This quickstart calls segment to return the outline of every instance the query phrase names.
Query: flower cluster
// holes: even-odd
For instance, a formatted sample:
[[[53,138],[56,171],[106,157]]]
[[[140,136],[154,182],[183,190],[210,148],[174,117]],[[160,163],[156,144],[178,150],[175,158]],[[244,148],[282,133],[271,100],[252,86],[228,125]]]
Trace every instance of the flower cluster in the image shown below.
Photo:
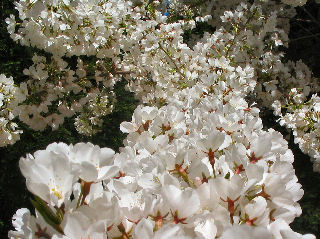
[[[280,124],[284,125],[293,131],[294,139],[295,143],[299,144],[299,146],[302,151],[310,156],[313,162],[314,172],[320,172],[320,133],[319,129],[320,119],[320,97],[315,94],[309,100],[298,103],[294,101],[295,103],[292,102],[284,106],[286,111],[280,118]],[[298,98],[298,92],[292,89],[290,93],[292,93],[290,97],[294,97]]]
[[[20,167],[29,191],[35,196],[31,201],[37,212],[34,217],[28,209],[19,209],[13,217],[14,231],[9,231],[9,238],[45,238],[62,239],[85,238],[145,238],[164,239],[169,238],[228,239],[239,238],[288,239],[316,239],[313,235],[302,235],[293,231],[289,225],[302,211],[297,201],[304,195],[292,165],[294,158],[281,134],[272,129],[264,130],[254,100],[264,106],[288,104],[287,114],[301,121],[298,117],[308,118],[311,127],[300,129],[306,133],[316,132],[320,100],[315,96],[299,108],[303,111],[297,115],[293,103],[303,103],[316,83],[302,63],[283,63],[278,47],[287,43],[287,21],[277,22],[277,15],[292,15],[291,9],[284,8],[284,4],[266,1],[234,4],[238,1],[204,1],[211,6],[209,13],[198,9],[190,19],[174,20],[173,14],[178,13],[181,6],[186,12],[191,5],[185,7],[176,1],[173,5],[158,1],[93,1],[94,5],[89,1],[23,1],[17,3],[23,23],[16,34],[12,18],[8,20],[12,36],[23,44],[38,45],[30,34],[31,28],[42,38],[40,48],[54,53],[59,43],[65,46],[51,59],[35,56],[34,65],[24,72],[30,77],[26,85],[29,92],[26,102],[19,106],[20,118],[32,126],[34,118],[41,122],[34,126],[43,128],[48,124],[55,128],[67,117],[80,112],[75,124],[79,131],[89,135],[97,131],[95,127],[102,124],[101,118],[112,109],[109,91],[121,74],[129,81],[128,87],[142,103],[135,111],[131,122],[123,122],[120,126],[121,131],[128,134],[119,153],[87,143],[72,145],[53,143],[46,148],[20,159]],[[100,59],[90,68],[80,57],[73,72],[62,55],[93,55]],[[217,29],[212,33],[184,40],[185,33],[193,30],[200,21]],[[108,44],[99,45],[96,39],[110,39]],[[223,11],[218,19],[212,12]],[[69,41],[72,35],[80,42]],[[306,89],[300,98],[302,84]],[[293,93],[286,96],[288,86]],[[298,139],[302,133],[295,131]],[[114,41],[107,36],[115,37]]]
[[[319,165],[319,134],[317,125],[319,121],[319,109],[317,108],[318,96],[316,95],[319,90],[319,85],[318,80],[312,76],[312,73],[306,65],[300,61],[295,63],[290,61],[285,64],[279,61],[267,70],[260,73],[259,80],[261,83],[257,89],[257,94],[262,103],[265,107],[274,109],[274,114],[279,117],[280,124],[285,126],[293,131],[294,140],[299,146],[302,151],[310,156],[312,161],[314,161],[314,171],[320,172]]]
[[[294,9],[288,9],[280,4],[272,4],[267,2],[262,5],[253,5],[250,9],[237,6],[234,11],[225,11],[226,7],[222,8],[214,6],[214,12],[223,14],[221,19],[228,24],[222,26],[225,28],[219,30],[225,34],[229,33],[231,37],[229,40],[234,42],[238,45],[229,47],[226,56],[229,61],[228,64],[250,64],[255,70],[254,76],[256,81],[256,86],[254,92],[254,96],[250,95],[251,102],[257,101],[265,108],[273,109],[275,115],[281,116],[280,123],[293,131],[296,143],[298,143],[303,152],[308,154],[314,162],[314,171],[319,171],[318,159],[319,149],[319,142],[317,135],[316,127],[309,127],[317,122],[317,116],[314,115],[314,110],[309,107],[309,111],[306,115],[313,115],[312,119],[310,124],[310,118],[301,115],[301,110],[302,105],[310,105],[309,100],[312,94],[319,92],[319,85],[318,80],[312,76],[312,73],[302,61],[282,63],[283,54],[277,50],[277,45],[286,45],[288,40],[288,19],[294,15]],[[215,40],[210,40],[208,44],[195,43],[193,49],[201,49],[201,53],[197,52],[190,52],[189,58],[191,62],[194,55],[199,60],[196,64],[198,69],[205,73],[209,72],[208,64],[203,67],[201,63],[207,61],[208,56],[213,56],[215,59],[225,54],[224,48],[227,41],[216,36]],[[219,26],[217,19],[212,18],[208,23],[215,27]],[[221,44],[222,51],[216,48],[217,42]],[[212,41],[214,44],[214,52],[210,49]],[[206,10],[209,2],[203,2]],[[198,78],[202,79],[201,73],[197,72]],[[203,6],[200,3],[200,11]],[[187,67],[188,71],[193,67]],[[303,111],[307,111],[305,106]],[[286,108],[286,113],[282,110]],[[299,113],[301,117],[296,117]],[[219,14],[213,14],[214,17]],[[201,39],[202,42],[207,39]]]
[[[130,1],[109,0],[79,1],[61,0],[53,1],[47,0],[43,1],[35,0],[23,0],[15,3],[16,8],[19,12],[19,17],[22,22],[17,23],[13,14],[7,20],[8,26],[8,30],[13,40],[18,41],[23,45],[33,46],[59,56],[65,55],[70,56],[74,55],[78,56],[83,55],[97,55],[98,58],[116,58],[120,52],[121,41],[124,35],[125,27],[125,21],[135,17],[131,9]],[[17,31],[14,30],[18,27]]]
[[[112,90],[113,85],[120,79],[122,74],[129,73],[117,67],[121,60],[120,56],[121,52],[129,48],[133,39],[127,37],[130,31],[134,31],[135,21],[143,21],[140,8],[127,1],[71,1],[67,0],[51,1],[34,1],[24,0],[15,3],[20,19],[18,23],[13,15],[6,19],[8,31],[13,39],[23,45],[36,47],[52,54],[52,58],[34,55],[33,60],[34,64],[23,72],[30,77],[27,83],[27,99],[21,104],[17,110],[20,120],[36,130],[42,130],[48,125],[55,129],[63,122],[65,117],[71,117],[76,114],[75,126],[80,134],[91,135],[101,130],[102,122],[102,117],[110,113],[114,109],[115,96]],[[78,56],[78,63],[75,68],[73,56]],[[94,58],[88,60],[88,55]]]
[[[27,209],[18,210],[13,221],[16,231],[9,231],[9,238],[30,238],[40,235],[49,238],[206,238],[237,238],[240,232],[245,238],[298,239],[316,238],[311,235],[302,235],[294,232],[288,227],[295,217],[301,215],[301,209],[297,201],[302,197],[303,192],[292,167],[293,156],[281,134],[273,130],[264,131],[258,114],[259,110],[248,105],[243,99],[231,94],[226,97],[218,84],[214,85],[214,90],[203,94],[203,85],[197,85],[175,96],[176,100],[161,108],[146,106],[140,106],[136,109],[131,122],[122,122],[121,131],[129,133],[125,141],[125,146],[116,155],[113,150],[83,143],[68,146],[62,143],[49,145],[46,150],[41,150],[20,160],[20,168],[26,179],[28,189],[36,196],[33,204],[37,210],[36,216],[31,216]]]
[[[236,14],[229,18],[225,15],[231,15],[227,12],[220,18],[227,23],[218,29],[212,34],[205,34],[201,40],[191,48],[184,41],[183,37],[184,29],[193,28],[196,22],[179,22],[162,24],[158,27],[154,21],[150,21],[153,25],[146,29],[142,37],[138,39],[137,44],[124,54],[123,64],[130,65],[130,70],[134,73],[130,75],[134,80],[130,82],[129,89],[135,93],[143,103],[152,104],[163,105],[166,100],[181,90],[192,86],[198,82],[207,82],[207,84],[218,81],[223,81],[230,85],[233,89],[238,90],[241,88],[249,89],[253,89],[256,83],[255,75],[253,67],[257,64],[255,60],[259,58],[264,53],[263,49],[267,32],[274,33],[273,23],[265,24],[268,21],[262,16],[261,6],[257,5],[249,6],[241,3],[235,10]],[[247,28],[248,26],[255,27],[255,32]],[[203,20],[209,20],[210,16],[206,16]],[[157,16],[163,21],[164,16]],[[235,80],[241,78],[241,80]]]
[[[25,83],[28,89],[26,100],[16,107],[16,111],[21,121],[29,125],[32,129],[39,130],[44,130],[47,125],[51,126],[53,129],[57,129],[64,121],[64,117],[71,117],[75,114],[79,114],[75,124],[79,132],[87,135],[91,135],[97,131],[102,124],[102,117],[112,112],[114,99],[114,95],[111,90],[115,83],[120,78],[109,73],[110,69],[106,70],[105,68],[110,68],[110,65],[98,60],[94,66],[86,65],[79,57],[77,61],[77,66],[75,70],[71,70],[67,62],[61,58],[54,56],[50,59],[46,59],[46,57],[35,55],[32,59],[34,63],[29,69],[25,69],[23,73],[30,78]],[[103,69],[106,75],[101,75],[99,69]]]
[[[12,77],[8,78],[2,74],[0,76],[0,148],[9,144],[14,144],[20,137],[22,131],[18,129],[18,125],[12,120],[16,117],[15,109],[19,103],[25,99],[25,93],[23,90],[22,85],[20,88],[15,86],[14,82]]]

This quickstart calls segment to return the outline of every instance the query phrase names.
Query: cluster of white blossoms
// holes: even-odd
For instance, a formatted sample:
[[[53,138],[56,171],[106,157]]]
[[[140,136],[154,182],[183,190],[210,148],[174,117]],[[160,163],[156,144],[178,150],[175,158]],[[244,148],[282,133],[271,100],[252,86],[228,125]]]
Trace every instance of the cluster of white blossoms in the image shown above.
[[[24,101],[25,97],[25,93],[22,91],[22,87],[18,87],[14,85],[14,82],[12,77],[7,78],[5,75],[1,74],[0,77],[0,148],[9,144],[13,144],[20,139],[20,135],[22,131],[18,129],[18,125],[12,120],[16,117],[14,110],[20,102]]]
[[[8,26],[8,30],[14,40],[19,41],[22,45],[33,46],[59,56],[65,55],[70,56],[74,55],[78,56],[83,55],[96,55],[98,58],[113,57],[117,58],[120,53],[121,41],[124,35],[125,27],[125,21],[135,17],[131,9],[131,2],[120,0],[91,0],[93,1],[83,0],[74,1],[66,0],[22,0],[15,3],[16,8],[19,12],[19,17],[22,22],[17,23],[13,14],[7,20]],[[17,26],[19,31],[15,31]]]
[[[286,105],[281,106],[285,108],[285,113],[281,114],[280,111],[280,124],[284,125],[293,131],[294,138],[294,142],[297,143],[302,151],[310,156],[313,163],[313,168],[315,172],[320,172],[320,110],[320,98],[317,94],[312,95],[311,99],[298,103],[296,101],[295,97],[298,98],[299,94],[295,88],[291,90],[290,94],[292,101]]]
[[[32,66],[24,70],[24,74],[30,78],[24,83],[27,87],[27,96],[25,101],[15,108],[15,111],[21,121],[25,123],[35,130],[44,130],[48,124],[53,129],[57,129],[64,121],[65,117],[71,117],[75,114],[79,114],[75,123],[79,133],[87,135],[91,135],[97,132],[102,124],[102,117],[112,112],[114,99],[114,94],[111,90],[119,77],[113,77],[111,73],[103,77],[101,75],[99,69],[104,69],[110,66],[104,62],[98,60],[94,66],[85,65],[79,57],[75,71],[70,69],[67,62],[61,58],[54,56],[49,60],[42,56],[35,55],[32,59],[34,63]]]
[[[52,1],[22,0],[14,3],[19,13],[19,23],[13,15],[6,19],[8,31],[13,39],[23,45],[36,47],[52,54],[52,58],[40,56],[33,56],[34,64],[28,69],[23,72],[30,77],[27,83],[27,100],[21,104],[17,110],[20,120],[36,130],[43,130],[48,125],[55,129],[63,122],[65,117],[73,117],[76,113],[75,126],[79,133],[89,136],[101,131],[102,117],[112,112],[115,100],[115,96],[112,90],[115,83],[127,72],[117,68],[121,60],[120,53],[130,47],[130,43],[133,39],[126,37],[130,30],[134,30],[135,21],[143,21],[139,6],[133,7],[131,1],[76,1],[62,0]],[[71,56],[79,56],[77,67],[71,67],[73,61]],[[82,56],[94,56],[96,60],[84,60]]]
[[[37,210],[36,216],[32,216],[28,209],[19,209],[12,220],[16,231],[9,231],[9,238],[101,238],[197,238],[206,239],[213,238],[232,239],[242,235],[246,238],[287,239],[315,239],[313,235],[303,235],[293,232],[289,225],[302,211],[297,201],[304,195],[295,175],[292,163],[294,158],[281,134],[273,130],[263,131],[258,109],[250,106],[240,95],[244,93],[236,90],[226,91],[225,85],[218,82],[209,86],[199,83],[176,94],[165,107],[139,106],[135,111],[131,122],[123,122],[120,129],[128,135],[119,154],[108,148],[100,148],[89,143],[82,143],[71,145],[53,143],[44,149],[19,160],[22,173],[26,178],[27,187],[35,196],[33,204]]]
[[[123,64],[130,65],[130,70],[135,73],[129,75],[135,80],[130,82],[129,88],[143,103],[161,105],[165,104],[167,98],[175,94],[182,89],[193,85],[199,81],[219,81],[227,79],[236,84],[236,80],[249,70],[253,73],[241,82],[238,87],[255,87],[253,100],[261,102],[264,107],[273,109],[279,117],[281,110],[290,100],[293,91],[298,90],[299,94],[294,97],[298,104],[305,102],[309,95],[319,91],[319,84],[306,65],[301,62],[282,63],[283,54],[277,51],[277,46],[287,44],[288,38],[288,21],[278,21],[278,16],[293,16],[293,9],[288,10],[280,5],[275,6],[269,3],[249,6],[242,4],[234,7],[234,11],[225,11],[221,19],[224,23],[214,34],[208,34],[194,43],[192,49],[183,41],[184,28],[193,27],[194,21],[178,22],[163,24],[165,17],[160,14],[147,24],[141,22],[142,26],[138,27],[143,32],[138,39],[137,34],[134,36],[137,41],[130,50],[124,54]],[[318,141],[315,137],[312,143],[307,135],[306,140],[301,140],[301,135],[305,135],[306,131],[310,130],[309,121],[305,120],[304,130],[296,140],[299,144],[301,149],[313,159],[319,150]],[[213,21],[211,15],[205,15],[200,21],[208,21],[213,26],[217,26],[217,20]],[[286,123],[282,120],[281,122],[289,128],[294,128]],[[314,170],[318,171],[318,167],[315,163]],[[301,125],[301,121],[295,123]],[[159,20],[162,24],[159,27]],[[313,132],[314,136],[318,134]],[[241,65],[244,69],[239,68]]]
[[[319,87],[319,79],[315,78],[309,68],[302,61],[294,62],[289,61],[283,64],[280,57],[273,54],[267,53],[265,59],[262,63],[258,72],[258,82],[256,87],[254,100],[258,100],[262,106],[273,110],[275,116],[279,116],[279,122],[293,132],[294,142],[297,143],[302,151],[310,156],[314,164],[314,172],[320,172],[319,162],[320,142],[320,133],[318,129],[319,116],[319,110],[317,107]]]
[[[280,117],[279,120],[280,124],[285,126],[293,132],[294,142],[297,143],[302,151],[310,156],[314,164],[314,172],[320,172],[320,133],[318,127],[320,118],[319,117],[319,98],[317,94],[320,90],[318,81],[319,79],[314,78],[308,67],[300,61],[295,63],[289,61],[288,63],[284,64],[280,62],[272,67],[269,71],[263,71],[260,78],[262,81],[258,94],[264,106],[273,109],[275,115]]]
[[[187,22],[161,23],[167,19],[160,14],[154,17],[160,20],[147,21],[150,23],[144,31],[143,27],[138,28],[143,30],[140,38],[137,38],[137,42],[129,51],[125,52],[122,63],[130,66],[132,81],[130,82],[129,89],[134,92],[143,103],[150,104],[164,104],[167,98],[171,97],[181,90],[192,86],[198,82],[209,82],[224,81],[236,89],[241,88],[248,88],[253,89],[257,80],[254,67],[259,63],[258,59],[266,52],[262,49],[268,40],[272,43],[278,31],[275,27],[275,17],[272,15],[270,20],[263,15],[261,6],[253,4],[252,6],[242,4],[236,7],[234,15],[231,11],[227,11],[221,18],[225,25],[216,30],[213,34],[206,34],[191,48],[184,42],[183,37],[184,29],[196,26],[193,20]],[[212,16],[203,16],[203,21],[210,20]],[[268,32],[270,36],[265,36]],[[254,31],[247,26],[255,29]],[[160,24],[156,21],[162,21]]]
[[[298,80],[308,73],[300,63],[281,63],[282,55],[277,47],[287,43],[287,21],[277,21],[278,14],[291,15],[292,9],[286,10],[285,4],[266,1],[262,2],[231,4],[227,1],[206,1],[212,11],[224,9],[221,18],[212,17],[212,12],[194,11],[195,19],[175,20],[169,6],[159,1],[58,1],[32,1],[25,0],[17,3],[23,24],[16,34],[13,18],[9,19],[12,36],[23,44],[37,45],[30,32],[31,28],[42,38],[40,48],[54,54],[59,43],[63,46],[48,64],[48,59],[38,56],[34,58],[35,64],[24,72],[31,77],[27,83],[30,102],[21,103],[20,117],[31,126],[34,118],[54,128],[77,111],[81,113],[76,119],[76,127],[86,135],[96,131],[91,125],[102,125],[99,117],[109,112],[112,107],[109,103],[109,93],[104,94],[103,87],[110,88],[123,75],[129,82],[128,87],[142,103],[135,111],[131,122],[123,122],[120,126],[121,131],[128,134],[119,153],[87,143],[68,145],[61,143],[50,144],[46,149],[20,159],[21,172],[26,179],[27,188],[34,196],[32,203],[36,210],[35,216],[27,209],[19,209],[13,217],[14,230],[9,232],[9,238],[38,238],[71,239],[77,238],[106,239],[130,238],[159,239],[173,238],[178,239],[234,239],[239,237],[257,239],[315,239],[314,235],[302,235],[293,231],[289,225],[302,212],[298,201],[304,195],[292,165],[294,156],[280,133],[272,129],[264,130],[259,114],[260,110],[253,105],[252,98],[265,106],[290,103],[282,90],[289,86],[299,92],[299,85],[310,86],[305,89],[303,101],[315,83],[309,78],[303,83]],[[196,27],[197,22],[206,22],[217,29],[214,33],[206,33],[200,37],[193,37],[185,43],[184,34]],[[304,104],[301,108],[308,107],[315,114],[311,116],[314,130],[319,109],[318,97],[312,97],[309,104]],[[100,59],[91,71],[83,62],[80,55],[94,55]],[[79,55],[77,70],[71,71],[63,56]],[[175,13],[190,8],[176,3]],[[107,40],[107,44],[95,41],[101,36]],[[287,114],[295,114],[295,109],[288,109]],[[72,48],[78,42],[84,45],[78,48]],[[79,41],[71,41],[72,36]]]

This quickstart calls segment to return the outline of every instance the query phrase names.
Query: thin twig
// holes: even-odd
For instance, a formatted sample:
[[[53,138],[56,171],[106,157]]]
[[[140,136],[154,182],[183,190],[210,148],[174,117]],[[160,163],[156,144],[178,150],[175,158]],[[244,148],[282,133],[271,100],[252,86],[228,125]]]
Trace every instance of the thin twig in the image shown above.
[[[297,19],[293,19],[292,22],[303,22],[312,23],[313,21],[309,19],[295,18]]]
[[[290,40],[290,42],[292,42],[300,40],[314,37],[319,36],[320,36],[320,33],[315,34],[306,36],[304,36],[294,39]]]
[[[320,26],[320,22],[308,11],[304,6],[303,8],[304,12],[316,23]]]
[[[205,1],[200,1],[196,3],[189,5],[190,8],[197,7],[202,5],[208,1],[209,0],[203,0]]]
[[[314,33],[310,30],[308,28],[304,28],[301,24],[298,23],[298,24],[300,27],[311,35],[314,35]],[[316,39],[320,40],[316,35],[315,38],[318,38]]]
[[[177,71],[183,78],[184,80],[185,76],[182,72],[181,72],[179,67],[178,67],[176,63],[168,53],[163,47],[161,44],[162,43],[159,43],[159,47],[168,57],[174,65]]]

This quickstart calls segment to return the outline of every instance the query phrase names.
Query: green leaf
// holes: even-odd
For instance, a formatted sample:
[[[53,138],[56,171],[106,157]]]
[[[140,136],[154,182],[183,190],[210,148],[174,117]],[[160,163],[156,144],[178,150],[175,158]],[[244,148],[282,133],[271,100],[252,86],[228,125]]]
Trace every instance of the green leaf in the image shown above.
[[[34,196],[35,200],[31,199],[30,200],[32,204],[40,214],[47,223],[59,232],[63,234],[63,231],[60,225],[62,221],[63,217],[60,217],[54,213],[50,207],[39,197],[35,195]]]

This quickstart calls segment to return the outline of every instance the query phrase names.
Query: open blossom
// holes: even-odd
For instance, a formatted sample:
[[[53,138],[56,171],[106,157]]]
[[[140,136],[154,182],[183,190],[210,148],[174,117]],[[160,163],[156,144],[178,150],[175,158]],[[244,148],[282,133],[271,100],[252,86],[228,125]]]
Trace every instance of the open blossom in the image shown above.
[[[90,143],[84,144],[86,143],[79,143],[70,148],[70,159],[74,166],[72,167],[79,168],[79,177],[83,180],[87,182],[96,182],[101,181],[114,176],[118,170],[117,166],[113,166],[113,162],[114,150],[107,148],[102,148],[95,146]]]
[[[115,175],[117,171],[117,166],[113,165],[113,159],[114,151],[108,148],[101,148],[88,143],[89,144],[80,143],[73,146],[69,146],[63,143],[55,143],[48,146],[46,150],[37,151],[34,155],[29,155],[25,158],[21,158],[20,163],[20,168],[22,173],[26,179],[28,189],[34,194],[38,196],[43,200],[53,206],[60,206],[68,201],[71,194],[74,183],[80,178],[87,182],[96,182],[104,180]]]
[[[291,238],[294,239],[316,239],[316,237],[315,236],[311,234],[307,234],[303,235],[299,233],[293,232],[289,225],[287,225],[284,221],[280,219],[273,222],[270,226],[270,230],[272,233],[275,239],[282,239],[280,238],[287,239]]]
[[[51,238],[56,239],[62,239],[85,238],[92,238],[107,239],[106,232],[106,226],[104,220],[95,220],[95,214],[91,212],[89,207],[83,206],[82,208],[78,208],[76,211],[65,214],[62,222],[62,226],[64,233],[63,237],[59,235],[55,235]]]
[[[146,107],[138,106],[135,110],[133,115],[132,118],[132,122],[122,122],[120,126],[120,130],[125,133],[130,133],[138,131],[147,130],[148,130],[150,120],[152,120],[156,117],[157,113],[157,108],[153,107]]]
[[[22,209],[17,210],[16,214],[14,215],[12,219],[12,223],[16,231],[10,231],[8,235],[10,239],[11,238],[21,237],[28,238],[32,238],[33,234],[33,230],[34,229],[30,228],[30,219],[31,217],[30,212],[29,210],[25,208],[20,208]]]
[[[55,234],[55,230],[47,225],[43,218],[38,216],[38,214],[35,216],[31,215],[30,210],[26,208],[22,208],[17,210],[12,219],[12,223],[15,229],[15,231],[9,231],[8,236],[9,239],[22,238],[31,239],[37,237],[37,235],[43,235],[43,236]]]
[[[192,190],[188,189],[182,191],[178,188],[172,185],[167,186],[163,187],[163,195],[166,201],[170,206],[174,212],[178,212],[177,213],[180,218],[186,218],[197,212],[200,208],[200,201],[196,192]]]
[[[21,171],[25,178],[28,190],[42,199],[51,205],[60,207],[63,203],[67,201],[71,195],[73,183],[77,180],[73,171],[71,162],[69,158],[69,147],[62,143],[59,144],[49,145],[46,150],[37,151],[34,155],[29,155],[25,158],[21,158],[19,163]]]
[[[273,238],[270,232],[265,228],[263,228],[257,227],[253,229],[253,228],[247,225],[235,225],[231,227],[224,232],[221,238],[224,239],[235,239],[239,237],[244,238],[254,238],[269,239],[273,239]]]

